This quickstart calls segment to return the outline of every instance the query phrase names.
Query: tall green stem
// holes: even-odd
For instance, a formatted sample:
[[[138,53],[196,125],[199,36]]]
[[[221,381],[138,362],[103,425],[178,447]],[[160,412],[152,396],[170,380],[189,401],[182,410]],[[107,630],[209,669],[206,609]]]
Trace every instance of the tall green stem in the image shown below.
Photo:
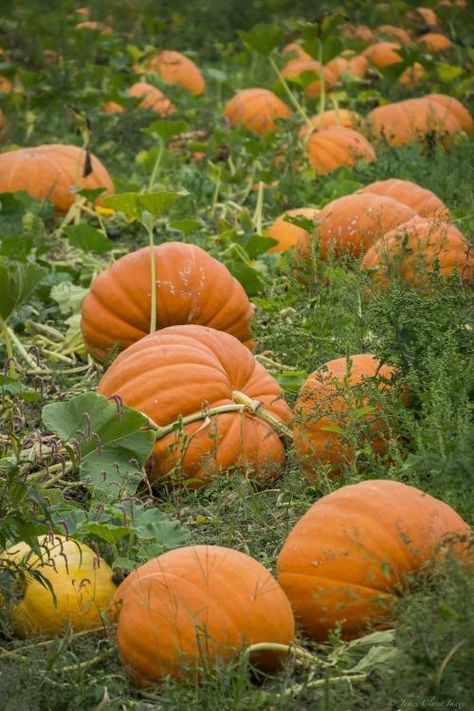
[[[161,164],[164,152],[164,144],[163,140],[159,137],[159,149],[148,184],[148,192],[152,192],[155,184],[156,180]]]
[[[8,375],[12,378],[16,378],[16,371],[13,351],[11,338],[9,330],[5,322],[5,325],[2,334],[5,344],[7,353],[8,361]]]
[[[272,67],[280,80],[289,99],[295,109],[306,122],[311,126],[311,121],[303,107],[298,101],[291,90],[286,80],[281,73],[275,61],[271,55],[268,58]]]

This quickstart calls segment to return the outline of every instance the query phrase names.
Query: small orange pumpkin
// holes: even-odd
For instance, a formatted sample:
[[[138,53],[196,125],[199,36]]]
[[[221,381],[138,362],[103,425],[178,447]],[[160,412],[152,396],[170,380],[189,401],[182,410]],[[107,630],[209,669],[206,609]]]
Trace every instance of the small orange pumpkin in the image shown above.
[[[404,29],[400,27],[389,24],[383,24],[377,28],[377,34],[388,37],[391,40],[400,42],[402,44],[410,44],[412,40],[408,32]]]
[[[414,88],[418,86],[422,83],[426,76],[426,71],[422,64],[418,62],[414,62],[411,66],[406,67],[400,76],[398,80],[401,85],[407,87]]]
[[[344,52],[344,53],[332,59],[326,64],[326,68],[332,72],[336,82],[345,75],[350,75],[359,79],[363,79],[367,73],[368,67],[368,62],[365,56],[361,54],[356,55],[350,52]]]
[[[442,52],[447,50],[451,48],[451,43],[448,37],[440,33],[427,33],[418,38],[418,43],[422,45],[428,52],[433,53]]]
[[[450,213],[444,202],[432,192],[412,182],[395,178],[373,182],[356,192],[361,193],[367,193],[376,194],[392,198],[412,208],[419,216],[447,221],[450,219]]]
[[[261,135],[265,135],[276,128],[275,118],[287,119],[293,114],[288,106],[271,91],[261,88],[249,88],[239,92],[228,101],[224,109],[224,116],[232,126],[241,126]]]
[[[417,217],[409,222],[387,233],[366,252],[361,266],[370,272],[373,283],[379,286],[387,286],[393,278],[400,278],[404,284],[415,286],[425,285],[426,273],[434,270],[436,262],[439,266],[439,272],[444,277],[450,276],[455,269],[459,270],[463,282],[471,285],[474,275],[474,254],[466,239],[454,225]]]
[[[320,212],[317,208],[302,207],[289,210],[279,216],[265,232],[266,235],[278,240],[278,244],[270,248],[268,252],[282,252],[294,246],[300,237],[307,232],[303,228],[286,221],[285,218],[287,215],[293,217],[302,217],[314,221]]]
[[[0,193],[4,192],[25,191],[34,198],[51,200],[58,212],[67,212],[76,199],[70,189],[78,184],[80,188],[105,188],[105,194],[111,194],[115,191],[112,180],[102,163],[94,156],[90,155],[92,172],[84,177],[86,165],[86,152],[75,145],[47,144],[35,147],[18,149],[0,154]]]
[[[472,560],[472,553],[460,538],[470,538],[469,525],[447,504],[413,487],[392,480],[370,480],[343,487],[318,500],[297,523],[287,538],[277,559],[277,579],[289,598],[296,617],[310,637],[317,641],[326,641],[330,632],[339,624],[345,639],[360,636],[368,624],[385,626],[399,595],[406,587],[408,577],[419,574],[439,559],[453,553],[464,561]]]
[[[282,76],[286,79],[290,79],[297,78],[305,72],[313,72],[317,77],[314,81],[310,81],[304,88],[304,93],[307,98],[313,98],[319,96],[321,91],[320,82],[320,63],[313,59],[306,60],[302,59],[299,60],[293,60],[286,65],[281,72]],[[325,65],[322,70],[325,83],[328,88],[332,88],[336,84],[337,78],[335,72]]]
[[[295,42],[291,42],[284,47],[282,51],[283,56],[286,58],[285,55],[293,55],[288,59],[288,63],[292,61],[297,59],[308,60],[313,60],[312,56],[307,53],[300,44]]]
[[[362,53],[376,68],[383,68],[399,62],[402,60],[396,49],[400,49],[400,44],[396,42],[390,42],[377,42],[370,45]]]
[[[175,109],[171,101],[156,87],[146,82],[142,81],[134,84],[128,89],[128,93],[131,97],[143,99],[138,106],[143,109],[149,109],[163,116],[169,115],[175,112]]]
[[[363,118],[355,112],[345,109],[338,108],[325,111],[309,118],[310,124],[303,125],[299,130],[299,134],[303,140],[307,139],[313,130],[320,128],[325,128],[331,126],[342,126],[356,129],[363,124]]]
[[[202,486],[232,468],[241,467],[246,468],[258,483],[274,482],[284,461],[284,446],[272,426],[244,408],[210,416],[206,414],[213,407],[235,405],[235,391],[239,391],[251,399],[261,402],[265,410],[278,421],[286,422],[291,414],[277,382],[242,343],[228,333],[199,325],[185,325],[165,328],[136,342],[117,357],[99,383],[98,392],[109,398],[118,397],[128,405],[143,412],[158,425],[170,428],[156,442],[148,474],[152,482],[160,479],[169,484],[186,482],[191,489]],[[182,419],[190,416],[194,419],[179,426]]]
[[[380,417],[381,405],[372,391],[369,399],[367,392],[367,384],[376,384],[379,391],[385,390],[393,374],[393,368],[381,364],[379,360],[370,354],[357,354],[348,359],[340,358],[330,361],[310,375],[300,390],[295,406],[294,446],[302,470],[308,481],[315,481],[315,465],[320,464],[328,465],[331,477],[340,474],[343,464],[352,464],[355,460],[354,446],[346,440],[348,435],[355,437],[364,444],[368,442],[376,453],[381,454],[385,451],[386,422]],[[371,410],[362,416],[358,414],[361,409]]]
[[[195,96],[199,96],[205,93],[206,89],[205,81],[200,70],[194,62],[180,52],[169,50],[163,50],[151,58],[146,65],[148,71],[155,71],[160,75],[164,82],[172,85],[176,85]]]
[[[336,257],[348,253],[355,257],[361,256],[375,242],[388,231],[414,217],[416,213],[409,207],[389,197],[373,194],[363,194],[357,193],[339,198],[329,203],[321,209],[318,215],[319,227],[318,234],[312,235],[305,234],[299,237],[295,251],[295,259],[306,261],[311,258],[311,244],[315,239],[319,239],[319,250],[320,258],[325,260],[332,251]]]
[[[375,38],[374,31],[366,25],[354,25],[346,24],[341,29],[341,36],[350,39],[355,39],[367,42],[372,42]]]
[[[141,685],[155,683],[167,676],[178,678],[197,676],[203,668],[213,668],[219,659],[228,661],[252,645],[260,643],[288,645],[294,641],[295,625],[290,604],[282,589],[267,569],[259,562],[242,552],[220,546],[196,545],[172,550],[143,564],[129,575],[118,588],[113,600],[118,617],[117,640],[121,661],[135,683]],[[271,671],[282,661],[283,654],[268,650],[251,657],[261,669]]]
[[[317,174],[326,174],[346,165],[351,166],[361,161],[372,162],[376,160],[376,155],[374,149],[363,135],[354,129],[341,126],[332,126],[313,131],[307,140],[308,157]]]
[[[156,272],[156,308],[157,330],[169,326],[188,323],[196,323],[227,331],[251,348],[253,344],[250,334],[250,324],[253,314],[253,309],[243,288],[223,264],[196,245],[170,241],[154,248]],[[86,347],[96,360],[102,361],[113,348],[123,350],[149,333],[151,305],[150,247],[144,247],[120,258],[109,268],[95,278],[83,302],[81,326]]]

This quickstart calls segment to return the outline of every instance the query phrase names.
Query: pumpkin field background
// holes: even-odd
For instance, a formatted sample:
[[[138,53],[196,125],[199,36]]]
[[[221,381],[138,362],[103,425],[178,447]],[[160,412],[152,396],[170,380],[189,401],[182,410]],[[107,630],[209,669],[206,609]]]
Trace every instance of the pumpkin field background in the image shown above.
[[[290,531],[314,503],[344,487],[372,480],[389,480],[417,488],[450,506],[468,525],[473,523],[474,447],[473,408],[474,385],[473,294],[474,172],[473,113],[474,103],[474,12],[464,0],[386,3],[267,0],[209,2],[117,0],[87,2],[3,0],[0,10],[0,188],[6,174],[5,153],[48,143],[75,146],[86,161],[99,159],[113,183],[106,198],[101,190],[73,188],[64,208],[30,194],[42,180],[26,167],[24,192],[0,192],[0,551],[54,532],[90,546],[111,566],[117,585],[141,565],[163,553],[191,545],[223,546],[251,556],[275,575],[277,558]],[[259,672],[246,652],[179,681],[168,678],[151,687],[133,684],[121,663],[112,622],[99,631],[75,631],[67,627],[53,636],[19,636],[9,611],[22,598],[22,575],[0,555],[0,707],[6,711],[233,709],[346,711],[440,708],[471,709],[474,702],[474,589],[471,570],[453,556],[439,556],[429,571],[413,579],[398,598],[389,622],[348,641],[337,625],[324,641],[312,641],[298,624],[296,646],[276,670]],[[193,476],[163,481],[149,462],[156,430],[146,417],[104,393],[128,352],[103,351],[81,331],[81,312],[93,279],[129,254],[153,243],[164,254],[175,242],[203,249],[225,269],[210,261],[208,267],[239,281],[244,324],[229,347],[235,366],[256,360],[282,393],[264,405],[274,409],[264,445],[271,463],[261,475],[236,465],[202,485]],[[404,281],[393,270],[365,262],[368,245],[339,251],[318,237],[318,211],[377,182],[391,179],[413,182],[440,198],[444,219],[453,223],[465,263],[443,267],[444,250]],[[349,402],[344,412],[329,412],[325,433],[346,443],[335,459],[300,454],[297,434],[304,425],[299,394],[309,375],[332,360],[370,353],[382,364],[378,381],[361,399],[350,400],[347,380],[338,392]],[[376,108],[429,95],[451,96],[463,106],[458,117],[440,124],[415,104],[417,129],[410,138],[391,140],[402,120],[379,132],[368,117]],[[330,110],[339,118],[347,110],[359,135],[336,167],[329,167],[331,148],[309,146],[329,129],[309,135],[308,120]],[[227,106],[239,91],[254,88],[270,91],[288,107],[277,118],[261,119],[264,104],[249,129]],[[152,60],[162,49],[181,52],[198,66],[204,82],[191,89],[166,81]],[[173,370],[177,428],[190,396],[189,373]],[[277,217],[301,207],[309,210],[278,221],[285,234],[300,234],[298,245],[284,249],[270,233]],[[361,75],[335,72],[334,59],[349,50],[344,59],[363,56]],[[326,68],[294,71],[298,46]],[[398,59],[379,62],[371,44],[390,41]],[[144,108],[142,90],[129,88],[144,81],[162,93]],[[405,240],[399,261],[414,252],[406,232],[395,232],[395,243]],[[269,441],[275,426],[283,463],[276,465]],[[424,220],[397,203],[407,219]],[[365,203],[375,204],[374,194],[366,191]]]

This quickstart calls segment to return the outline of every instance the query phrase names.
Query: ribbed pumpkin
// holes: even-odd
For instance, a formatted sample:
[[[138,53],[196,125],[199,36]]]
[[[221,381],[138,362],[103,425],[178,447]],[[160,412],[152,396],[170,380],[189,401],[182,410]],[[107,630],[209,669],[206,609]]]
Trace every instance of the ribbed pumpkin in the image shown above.
[[[418,43],[422,45],[428,52],[435,53],[445,51],[451,47],[451,43],[448,37],[440,33],[427,33],[418,38]]]
[[[426,284],[426,272],[432,272],[437,264],[442,277],[449,277],[456,268],[466,284],[472,283],[474,275],[474,255],[468,242],[462,234],[454,225],[417,217],[411,221],[387,233],[367,251],[361,265],[363,269],[369,270],[374,284],[384,286],[388,285],[392,279],[399,279],[407,285],[419,286]]]
[[[336,257],[348,253],[355,257],[361,256],[375,242],[384,234],[398,225],[408,221],[414,217],[416,213],[409,207],[389,197],[369,194],[352,194],[337,199],[329,203],[319,212],[318,219],[320,223],[318,234],[313,237],[302,235],[297,242],[295,253],[297,260],[310,258],[311,242],[315,239],[319,239],[319,252],[322,259],[326,259],[331,250]]]
[[[468,556],[467,546],[458,539],[470,535],[469,527],[453,509],[441,501],[413,487],[391,480],[370,480],[343,487],[318,500],[297,523],[287,538],[277,559],[277,579],[288,596],[297,619],[311,638],[324,642],[333,628],[340,623],[344,639],[362,635],[367,624],[387,624],[391,610],[405,586],[407,577],[419,574],[441,557],[453,553],[465,560]]]
[[[356,78],[363,79],[367,73],[368,67],[368,62],[365,56],[361,54],[355,55],[349,52],[335,57],[326,64],[326,68],[332,72],[336,82],[345,75],[351,75]]]
[[[71,145],[47,144],[36,147],[18,149],[0,154],[0,193],[5,192],[24,191],[34,198],[51,200],[58,212],[67,212],[76,198],[70,189],[76,185],[89,189],[101,187],[106,188],[106,194],[114,193],[114,186],[106,169],[95,156],[91,156],[92,172],[84,178],[86,154],[81,148]]]
[[[144,564],[129,575],[119,587],[114,598],[118,611],[117,641],[121,660],[134,682],[140,685],[155,683],[166,676],[181,678],[197,676],[204,668],[213,669],[218,661],[234,658],[252,644],[263,643],[292,644],[295,633],[295,624],[291,607],[282,589],[267,569],[257,561],[244,553],[224,547],[207,545],[195,545],[170,551]],[[282,655],[266,651],[251,659],[262,669],[273,670],[282,659]]]
[[[253,347],[250,331],[250,322],[253,315],[253,309],[243,288],[223,264],[209,255],[206,251],[195,245],[176,242],[168,242],[154,248],[156,271],[156,302],[157,330],[173,325],[197,323],[228,332],[246,344],[249,348]],[[83,302],[81,326],[86,346],[96,360],[102,361],[111,349],[123,350],[149,333],[151,305],[150,247],[144,247],[122,257],[109,268],[95,278]]]
[[[376,160],[376,155],[374,149],[363,135],[354,129],[341,126],[330,126],[330,127],[318,129],[312,132],[307,140],[308,158],[317,174],[326,174],[346,165],[351,166],[361,161],[372,162]]]
[[[400,44],[396,42],[377,42],[370,45],[362,53],[373,65],[379,69],[400,62],[401,58],[397,51],[400,47]]]
[[[391,40],[397,41],[403,44],[410,44],[412,40],[408,32],[404,29],[400,27],[389,24],[382,24],[377,29],[377,33],[379,36],[383,36],[387,37]]]
[[[320,212],[316,208],[302,207],[289,210],[279,216],[265,232],[266,235],[278,240],[278,244],[270,248],[268,252],[282,252],[294,246],[300,237],[307,232],[303,228],[285,221],[285,216],[296,217],[302,217],[306,219],[314,221]]]
[[[421,217],[431,218],[446,221],[450,219],[450,212],[442,200],[429,190],[422,187],[415,183],[397,178],[393,178],[385,180],[377,181],[357,191],[359,193],[365,193],[376,194],[389,197],[412,208]]]
[[[178,420],[214,407],[233,404],[233,391],[240,391],[252,399],[260,401],[265,409],[279,421],[287,421],[291,412],[282,398],[282,391],[277,382],[241,343],[228,333],[196,325],[169,327],[143,338],[118,356],[99,383],[98,392],[107,397],[119,396],[124,403],[143,412],[159,425],[165,426],[176,422],[176,430],[159,439],[155,446],[149,476],[152,481],[162,478],[168,482],[188,480],[188,486],[201,486],[227,470],[237,466],[249,469],[256,480],[264,483],[274,480],[284,460],[284,446],[271,426],[249,412],[235,411],[201,419],[186,425],[180,433]]]
[[[451,134],[462,131],[462,127],[457,118],[439,103],[421,98],[409,99],[377,107],[368,114],[368,126],[378,136],[383,137],[391,146],[396,146],[425,139],[428,134],[434,134],[445,139],[445,144]]]
[[[300,128],[299,133],[302,139],[306,139],[314,129],[323,128],[333,126],[340,126],[357,129],[363,122],[362,117],[355,112],[350,111],[346,109],[330,109],[309,118],[311,125],[305,124]]]
[[[134,84],[128,89],[128,93],[131,97],[138,98],[143,98],[139,105],[140,108],[151,110],[163,116],[169,115],[175,112],[175,109],[171,101],[156,87],[146,82],[142,81]]]
[[[15,575],[21,575],[20,570],[25,573],[23,594],[19,602],[9,602],[8,613],[15,633],[20,636],[39,634],[51,636],[59,633],[69,625],[76,631],[91,629],[101,626],[101,613],[106,610],[115,591],[116,587],[112,580],[112,571],[108,564],[86,545],[60,535],[50,534],[37,538],[41,553],[40,557],[25,543],[16,544],[0,554],[5,566]],[[54,592],[54,597],[48,587],[31,575],[31,570],[39,573],[49,582]]]
[[[380,417],[381,409],[379,391],[384,391],[393,374],[391,366],[383,365],[372,354],[358,354],[350,357],[349,362],[345,357],[330,361],[310,375],[300,390],[295,406],[294,446],[302,471],[308,480],[314,481],[316,465],[328,465],[330,476],[339,474],[344,464],[352,464],[355,460],[354,446],[348,440],[355,437],[363,445],[368,443],[376,453],[381,454],[385,449],[386,422]],[[371,410],[361,415],[361,410]]]
[[[319,96],[321,91],[320,82],[320,63],[313,59],[302,59],[298,60],[293,60],[284,67],[281,72],[282,76],[287,79],[292,79],[297,78],[306,72],[313,72],[317,78],[307,84],[304,88],[304,93],[307,98],[313,98]],[[325,83],[328,88],[332,88],[335,84],[337,80],[336,74],[327,66],[323,68],[323,75]]]
[[[169,50],[163,50],[149,60],[146,66],[148,71],[153,71],[159,74],[165,83],[176,85],[195,96],[199,96],[205,93],[206,89],[205,81],[200,70],[194,62],[180,52]]]
[[[224,116],[229,122],[231,126],[241,126],[263,136],[276,128],[275,119],[281,118],[285,119],[290,117],[292,113],[288,106],[271,91],[260,88],[249,88],[239,92],[228,101],[224,109]]]
[[[426,101],[437,103],[444,107],[446,111],[455,116],[463,131],[468,135],[472,135],[474,132],[474,121],[468,109],[459,101],[452,96],[441,94],[429,94],[424,97]]]

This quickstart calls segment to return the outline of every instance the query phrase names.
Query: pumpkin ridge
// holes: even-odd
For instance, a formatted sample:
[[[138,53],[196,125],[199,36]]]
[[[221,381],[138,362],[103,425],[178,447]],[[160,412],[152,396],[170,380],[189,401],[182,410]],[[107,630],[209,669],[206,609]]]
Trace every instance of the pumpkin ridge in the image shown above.
[[[284,569],[277,574],[280,581],[295,580],[301,580],[310,581],[316,585],[317,580],[326,581],[333,583],[340,584],[343,591],[346,587],[347,590],[351,589],[380,593],[382,597],[387,597],[390,599],[395,599],[398,595],[392,590],[386,589],[376,585],[363,585],[359,583],[352,582],[339,578],[323,575],[311,575],[302,573],[286,572]],[[283,582],[282,586],[285,590],[285,585]]]

